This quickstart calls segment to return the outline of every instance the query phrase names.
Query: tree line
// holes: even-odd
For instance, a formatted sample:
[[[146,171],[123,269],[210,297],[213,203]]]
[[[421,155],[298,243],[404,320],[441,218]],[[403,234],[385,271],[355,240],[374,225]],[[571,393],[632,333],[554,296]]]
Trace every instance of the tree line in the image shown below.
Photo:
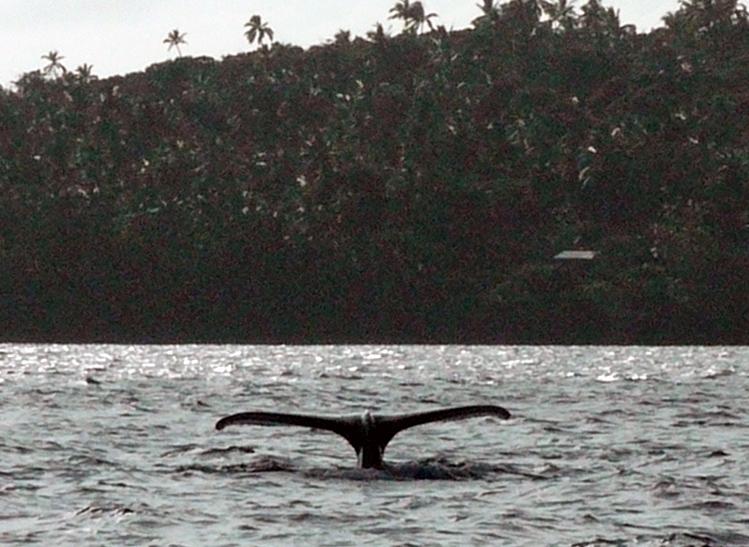
[[[470,29],[447,31],[420,2],[402,1],[390,13],[404,22],[404,32],[391,36],[379,24],[364,38],[342,31],[325,44],[305,49],[273,41],[273,30],[257,16],[248,22],[247,40],[272,42],[255,51],[217,59],[182,56],[124,77],[96,78],[87,64],[76,71],[59,70],[61,55],[50,51],[45,69],[23,75],[11,89],[0,89],[0,334],[5,340],[325,342],[744,343],[749,329],[749,212],[749,134],[743,121],[749,106],[749,15],[735,0],[692,0],[664,18],[664,26],[642,34],[595,0],[577,8],[567,1],[514,0],[501,4],[485,0]],[[560,264],[552,257],[564,249],[593,249],[598,258],[583,265]],[[177,29],[164,42],[176,47],[186,42]]]

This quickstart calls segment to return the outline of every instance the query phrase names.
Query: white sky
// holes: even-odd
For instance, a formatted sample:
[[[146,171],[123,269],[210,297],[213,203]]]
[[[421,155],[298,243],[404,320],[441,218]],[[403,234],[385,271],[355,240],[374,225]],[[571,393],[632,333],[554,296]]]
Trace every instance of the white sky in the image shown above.
[[[174,28],[185,33],[188,44],[182,47],[183,54],[193,56],[207,55],[216,58],[249,50],[243,26],[253,14],[258,14],[274,29],[276,41],[306,46],[327,42],[340,29],[350,30],[353,36],[362,36],[380,21],[395,34],[401,31],[401,22],[388,20],[389,10],[397,0],[0,0],[0,85],[6,87],[23,73],[43,67],[46,63],[41,56],[54,49],[64,56],[63,65],[72,70],[85,62],[93,66],[93,72],[100,77],[143,70],[149,65],[173,57],[176,51],[167,52],[167,45],[161,42]],[[679,0],[603,0],[603,4],[618,9],[623,24],[632,23],[644,31],[660,25],[663,15],[678,8]],[[428,12],[435,12],[440,16],[434,22],[456,29],[469,27],[471,20],[479,15],[478,0],[423,0]],[[587,0],[578,0],[573,4],[579,8]]]

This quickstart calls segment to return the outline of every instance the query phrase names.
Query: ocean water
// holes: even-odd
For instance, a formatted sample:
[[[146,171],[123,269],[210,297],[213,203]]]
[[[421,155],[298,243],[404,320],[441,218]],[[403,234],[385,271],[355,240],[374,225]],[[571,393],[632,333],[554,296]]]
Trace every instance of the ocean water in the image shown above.
[[[749,347],[709,347],[228,346],[4,345],[0,345],[0,545],[659,545],[749,545]],[[330,415],[359,413],[367,408],[383,414],[418,411],[463,404],[499,404],[512,412],[510,421],[485,418],[425,425],[399,433],[386,449],[386,470],[358,470],[353,449],[337,435],[295,427],[234,427],[218,432],[213,426],[219,417],[243,410],[306,411]]]

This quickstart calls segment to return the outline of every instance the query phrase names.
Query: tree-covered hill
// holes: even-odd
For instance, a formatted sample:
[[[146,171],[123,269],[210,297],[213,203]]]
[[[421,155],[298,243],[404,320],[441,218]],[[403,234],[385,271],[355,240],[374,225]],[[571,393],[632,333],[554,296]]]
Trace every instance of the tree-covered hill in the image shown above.
[[[0,338],[8,340],[215,341],[373,341],[577,343],[746,343],[749,323],[749,15],[735,0],[692,0],[665,19],[665,26],[643,35],[620,23],[614,11],[591,1],[575,11],[561,1],[514,0],[498,7],[488,0],[470,30],[450,32],[441,27],[421,33],[418,23],[396,37],[374,30],[365,40],[341,31],[332,42],[306,50],[278,43],[222,60],[181,57],[123,77],[96,79],[85,66],[77,72],[29,73],[0,95]],[[586,264],[563,264],[552,257],[564,249],[592,249],[600,254]]]

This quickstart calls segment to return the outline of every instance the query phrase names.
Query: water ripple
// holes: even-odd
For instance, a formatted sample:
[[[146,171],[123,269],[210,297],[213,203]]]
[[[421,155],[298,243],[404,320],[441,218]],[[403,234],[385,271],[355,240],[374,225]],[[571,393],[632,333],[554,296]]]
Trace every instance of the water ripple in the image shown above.
[[[145,544],[389,544],[496,545],[749,545],[749,462],[749,348],[649,348],[394,346],[140,346],[10,345],[0,345],[0,544],[140,545]],[[286,428],[247,428],[217,437],[213,425],[220,415],[247,409],[305,410],[348,415],[369,407],[389,413],[482,402],[499,403],[513,411],[513,419],[501,424],[485,419],[423,426],[397,436],[389,446],[385,470],[356,470],[353,450],[336,436]]]

